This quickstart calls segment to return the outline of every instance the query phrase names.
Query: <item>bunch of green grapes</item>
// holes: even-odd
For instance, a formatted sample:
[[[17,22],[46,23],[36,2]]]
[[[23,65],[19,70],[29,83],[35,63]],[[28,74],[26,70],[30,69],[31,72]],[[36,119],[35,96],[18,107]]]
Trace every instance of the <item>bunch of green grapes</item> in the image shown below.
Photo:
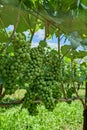
[[[56,50],[52,50],[46,54],[46,58],[44,60],[44,70],[46,75],[45,76],[46,80],[48,80],[48,78],[52,80],[53,79],[57,81],[59,81],[61,76],[60,72],[61,74],[60,61],[58,57],[58,54]]]
[[[55,106],[57,102],[57,100],[61,95],[61,85],[59,84],[60,78],[60,62],[58,58],[58,55],[54,50],[46,51],[46,47],[45,47],[40,44],[38,47],[32,48],[29,46],[31,45],[26,42],[24,35],[20,34],[15,34],[15,36],[13,41],[11,44],[13,48],[13,53],[8,53],[8,56],[7,53],[2,57],[1,67],[0,69],[2,76],[5,80],[5,84],[4,86],[6,90],[6,93],[13,93],[17,88],[21,87],[27,90],[27,92],[24,99],[23,106],[23,107],[28,108],[28,109],[31,114],[36,113],[37,109],[36,110],[37,106],[39,100],[40,101],[44,104],[47,109],[52,110]]]
[[[4,88],[5,86],[6,93],[10,94],[14,92],[19,86],[18,85],[21,77],[22,79],[23,75],[23,74],[27,66],[27,64],[30,60],[30,46],[26,41],[24,35],[23,35],[19,33],[20,34],[16,34],[13,41],[8,47],[8,48],[6,48],[5,52],[2,56],[0,60],[1,60],[0,64],[0,68],[1,76],[5,81]],[[9,47],[10,46],[12,46],[14,51],[12,53],[8,52],[7,51]]]
[[[37,107],[36,107],[39,102],[42,102],[45,106],[47,109],[52,110],[53,110],[53,109],[55,106],[55,98],[53,98],[52,88],[51,90],[50,86],[47,86],[46,82],[42,79],[44,78],[38,77],[37,80],[36,79],[33,85],[28,88],[27,93],[25,96],[24,103],[23,102],[23,107],[28,108],[30,114],[34,114],[37,113]]]
[[[58,101],[58,98],[61,97],[62,94],[61,91],[62,93],[61,88],[61,83],[59,83],[61,79],[61,73],[60,75],[61,71],[61,63],[58,56],[58,52],[55,50],[50,50],[50,51],[48,50],[45,55],[43,66],[44,66],[43,69],[44,67],[43,71],[44,69],[44,81],[46,84],[45,89],[47,94],[47,91],[49,94],[46,95],[45,102],[45,104],[46,108],[53,109]],[[47,105],[46,102],[46,98],[47,99]],[[47,98],[48,96],[48,99]],[[48,100],[49,99],[49,102]]]
[[[36,92],[35,94],[35,91],[31,89],[27,89],[27,93],[25,95],[24,101],[22,105],[22,108],[24,108],[28,109],[29,113],[29,114],[33,115],[37,114],[38,110],[37,112],[37,103],[35,103],[36,98],[37,94]]]
[[[31,109],[34,110],[29,106],[34,106],[34,102],[33,105],[31,102],[32,99],[32,102],[39,100],[44,104],[47,109],[52,110],[55,106],[58,100],[57,100],[61,95],[61,85],[59,84],[58,75],[59,74],[58,67],[59,62],[58,60],[57,53],[56,55],[54,54],[53,56],[52,52],[46,52],[45,49],[47,49],[39,45],[38,47],[32,48],[31,47],[30,53],[31,61],[29,63],[24,75],[23,79],[25,80],[24,83],[26,83],[25,86],[27,83],[27,89],[28,89],[27,93],[25,97],[24,103],[26,107],[27,107],[31,114]],[[31,99],[31,97],[26,97],[31,94],[28,93],[34,93]],[[36,107],[36,102],[35,105]],[[31,103],[32,105],[30,105]]]
[[[26,70],[25,70],[23,78],[25,83],[30,85],[33,84],[34,84],[34,80],[38,78],[37,77],[43,73],[42,71],[43,65],[44,51],[44,49],[39,46],[38,47],[32,48],[30,50],[30,57],[31,59],[28,63]]]
[[[53,109],[56,105],[57,101],[58,103],[58,98],[61,97],[61,93],[62,95],[61,90],[61,84],[58,84],[60,83],[54,80],[50,80],[46,81],[42,76],[42,78],[38,78],[37,83],[37,87],[38,85],[37,89],[39,97],[44,104],[47,109],[52,110],[53,110]]]
[[[30,55],[31,59],[28,63],[28,65],[24,73],[23,79],[24,85],[27,90],[27,94],[25,95],[25,99],[23,105],[23,107],[27,107],[30,113],[33,114],[35,111],[37,104],[33,102],[38,99],[36,98],[39,97],[38,90],[38,83],[37,85],[38,78],[41,78],[43,74],[43,64],[44,52],[44,48],[43,48],[40,46],[37,47],[33,48],[30,49]],[[26,86],[27,84],[27,88]],[[33,96],[30,96],[31,95]]]
[[[53,96],[52,90],[50,85],[47,85],[47,82],[45,82],[44,77],[41,77],[42,75],[39,77],[38,77],[35,85],[37,86],[36,89],[38,94],[37,95],[36,99],[37,99],[41,100],[47,109],[52,110],[54,108],[55,104],[55,102]]]

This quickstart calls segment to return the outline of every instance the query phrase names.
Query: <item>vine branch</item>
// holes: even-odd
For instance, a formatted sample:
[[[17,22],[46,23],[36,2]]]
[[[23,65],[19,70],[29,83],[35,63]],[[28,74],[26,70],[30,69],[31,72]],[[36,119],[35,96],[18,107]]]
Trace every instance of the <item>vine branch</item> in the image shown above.
[[[5,91],[4,93],[0,95],[0,102],[2,100],[5,95]]]
[[[24,102],[24,98],[20,100],[16,100],[7,102],[0,102],[0,107],[7,107],[13,105],[19,105],[23,103]],[[56,99],[54,100],[62,102],[65,101],[66,102],[71,101],[84,99],[85,98],[77,97],[73,97],[71,98],[63,98]],[[31,102],[35,103],[42,103],[42,101],[41,100],[38,100],[34,101]]]
[[[14,39],[14,35],[18,26],[20,18],[21,10],[21,1],[19,5],[18,15],[16,21],[16,25],[15,23],[14,30],[13,31],[10,39],[13,40]]]
[[[60,30],[58,30],[58,54],[60,60]]]
[[[22,104],[24,101],[24,99],[20,99],[22,100],[16,100],[8,102],[0,102],[0,106],[3,107],[4,106],[5,107],[13,105]]]
[[[75,87],[74,82],[73,83],[73,87],[75,91],[77,97],[82,103],[84,110],[86,107],[84,100],[79,96],[79,95]]]
[[[64,87],[63,83],[61,83],[63,93],[64,99],[67,99],[66,93]]]
[[[29,42],[31,43],[35,32],[37,22],[38,18],[38,14],[37,13],[36,20],[32,33],[31,31],[32,34]]]
[[[48,35],[49,23],[48,21],[45,21],[45,33],[44,40],[45,42]]]

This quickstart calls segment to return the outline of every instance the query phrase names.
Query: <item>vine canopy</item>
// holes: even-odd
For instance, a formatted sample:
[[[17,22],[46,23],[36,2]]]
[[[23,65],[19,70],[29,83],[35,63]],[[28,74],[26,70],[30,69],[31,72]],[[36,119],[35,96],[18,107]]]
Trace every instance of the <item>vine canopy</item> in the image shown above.
[[[40,28],[44,28],[44,26],[46,27],[48,31],[51,35],[59,29],[60,31],[61,29],[61,34],[70,35],[74,32],[77,32],[80,37],[81,38],[85,40],[80,42],[83,46],[85,43],[85,49],[87,49],[87,38],[86,40],[87,34],[87,22],[86,18],[87,10],[87,2],[84,0],[53,0],[32,0],[1,0],[0,3],[0,24],[1,28],[4,28],[10,25],[15,25],[16,20],[18,13],[17,13],[20,8],[20,20],[16,31],[21,32],[22,32],[28,29],[32,30],[33,26],[34,26],[36,21],[36,17],[38,17],[39,21],[38,19],[37,26],[38,24],[36,31]],[[20,6],[21,4],[21,8]]]

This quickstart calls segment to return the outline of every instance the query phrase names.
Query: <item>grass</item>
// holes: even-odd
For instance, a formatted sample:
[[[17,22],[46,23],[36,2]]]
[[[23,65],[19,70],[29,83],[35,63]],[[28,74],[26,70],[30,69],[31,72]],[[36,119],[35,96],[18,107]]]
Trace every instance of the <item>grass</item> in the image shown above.
[[[21,111],[21,106],[17,106],[9,109],[1,108],[0,109],[0,130],[82,130],[83,110],[82,105],[80,101],[75,101],[70,104],[64,103],[66,102],[58,103],[57,105],[53,111],[54,112],[49,112],[43,105],[39,105],[38,108],[39,113],[38,114],[37,116],[33,116],[29,115],[28,111],[26,109],[22,109]]]
[[[83,110],[82,105],[80,101],[74,101],[70,104],[68,104],[64,102],[60,103],[59,102],[53,111],[54,112],[49,112],[44,106],[40,105],[38,106],[38,110],[39,112],[37,116],[32,116],[28,113],[27,109],[22,109],[21,111],[21,105],[19,106],[14,107],[9,109],[1,108],[0,109],[0,130],[82,130],[83,112]],[[22,90],[17,90],[12,96],[11,94],[10,98],[16,98],[20,99],[23,98],[26,92],[27,91],[20,89]],[[84,97],[85,92],[84,89],[80,89],[78,92],[81,97]],[[9,96],[8,94],[7,97],[9,97]]]
[[[79,89],[78,93],[81,97],[85,97],[85,89]]]

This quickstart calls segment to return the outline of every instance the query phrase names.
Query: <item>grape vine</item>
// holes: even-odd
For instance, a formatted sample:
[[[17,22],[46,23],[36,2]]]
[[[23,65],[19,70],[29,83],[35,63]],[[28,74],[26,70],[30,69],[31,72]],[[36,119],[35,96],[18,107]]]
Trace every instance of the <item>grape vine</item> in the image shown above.
[[[48,47],[45,41],[40,41],[39,45],[36,47],[31,48],[31,43],[29,43],[26,39],[24,34],[20,33],[15,33],[13,41],[11,42],[7,48],[6,47],[1,55],[0,53],[0,83],[3,87],[5,90],[5,94],[10,94],[14,93],[17,89],[25,89],[26,91],[25,97],[22,101],[22,107],[24,107],[28,109],[30,114],[36,114],[37,112],[37,107],[38,103],[40,103],[44,104],[47,109],[52,110],[53,110],[57,103],[59,98],[63,97],[63,90],[61,89],[65,89],[65,93],[67,98],[72,98],[73,93],[75,93],[75,88],[72,86],[73,82],[78,82],[81,74],[81,69],[83,73],[83,68],[85,71],[85,68],[80,67],[79,70],[77,65],[74,66],[73,71],[72,72],[71,64],[66,62],[64,59],[59,59],[57,51],[52,49]],[[7,43],[0,43],[0,50],[5,44]],[[70,87],[69,81],[71,82],[71,86]],[[62,86],[64,82],[65,84],[66,85]],[[77,74],[79,71],[79,77]],[[72,101],[68,101],[69,104]]]

